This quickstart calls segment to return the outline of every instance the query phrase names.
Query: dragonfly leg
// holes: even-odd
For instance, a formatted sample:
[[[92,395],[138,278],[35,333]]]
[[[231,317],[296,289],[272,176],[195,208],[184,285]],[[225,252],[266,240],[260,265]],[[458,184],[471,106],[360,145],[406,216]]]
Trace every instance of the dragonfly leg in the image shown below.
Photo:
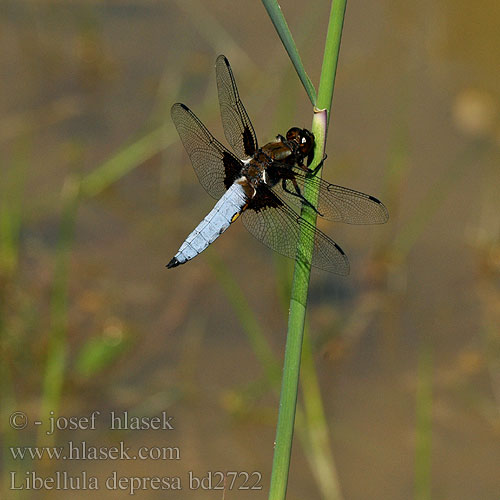
[[[291,179],[295,189],[295,192],[288,189],[286,185],[286,179],[282,179],[282,186],[283,190],[289,194],[297,197],[306,205],[313,209],[318,215],[322,216],[324,215],[320,213],[315,206],[306,199],[301,192],[297,182],[295,179]]]
[[[323,165],[324,161],[327,159],[327,155],[325,154],[323,158],[319,164],[313,169],[308,169],[308,176],[315,176],[318,171]]]

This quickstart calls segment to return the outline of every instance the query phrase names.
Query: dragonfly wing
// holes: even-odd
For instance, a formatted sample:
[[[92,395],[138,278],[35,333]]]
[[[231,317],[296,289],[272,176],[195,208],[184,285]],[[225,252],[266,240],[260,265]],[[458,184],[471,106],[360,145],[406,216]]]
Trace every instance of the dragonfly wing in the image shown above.
[[[294,166],[292,176],[296,181],[302,195],[304,191],[304,184],[307,183],[317,188],[319,194],[317,210],[325,219],[340,222],[352,224],[381,224],[387,222],[389,217],[387,209],[381,201],[374,197],[358,191],[329,183],[318,177],[311,177]],[[297,193],[291,180],[286,180],[286,192],[282,187],[281,182],[272,188],[290,204],[295,207],[302,203],[300,198],[290,193]]]
[[[264,186],[260,186],[254,198],[249,201],[248,209],[242,213],[242,221],[251,234],[267,246],[277,252],[292,259],[296,258],[297,246],[301,232],[307,240],[313,243],[314,249],[312,265],[316,267],[336,274],[345,275],[349,274],[349,265],[348,258],[340,247],[331,239],[321,231],[305,220],[285,203],[276,193]],[[299,255],[299,258],[306,258]]]
[[[233,154],[214,137],[190,109],[182,103],[175,103],[171,109],[171,116],[179,135],[188,154],[200,182],[207,192],[216,199],[220,198],[240,175],[243,165]]]
[[[247,159],[251,158],[258,148],[257,138],[254,129],[244,106],[240,98],[232,70],[226,57],[221,55],[217,58],[216,65],[216,75],[220,108],[224,132],[227,140],[238,157],[242,159]]]

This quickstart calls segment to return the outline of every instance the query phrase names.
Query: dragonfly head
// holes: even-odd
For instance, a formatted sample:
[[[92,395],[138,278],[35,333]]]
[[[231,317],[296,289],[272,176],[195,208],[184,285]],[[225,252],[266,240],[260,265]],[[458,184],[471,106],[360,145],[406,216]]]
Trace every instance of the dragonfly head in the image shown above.
[[[303,158],[309,155],[312,151],[314,147],[314,136],[311,132],[306,129],[301,129],[297,127],[292,127],[294,128],[289,129],[286,135],[286,139],[290,142],[295,143],[298,150],[298,152],[301,156]]]

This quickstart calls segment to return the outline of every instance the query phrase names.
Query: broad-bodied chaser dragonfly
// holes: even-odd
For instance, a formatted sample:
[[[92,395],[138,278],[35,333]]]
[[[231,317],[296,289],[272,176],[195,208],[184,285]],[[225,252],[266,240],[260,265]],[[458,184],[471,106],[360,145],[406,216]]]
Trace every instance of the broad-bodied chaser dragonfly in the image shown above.
[[[314,150],[314,136],[309,130],[292,127],[285,136],[278,135],[275,140],[259,148],[255,132],[238,92],[231,68],[225,56],[221,55],[216,60],[216,75],[220,108],[224,132],[234,154],[218,141],[187,106],[178,102],[171,107],[171,116],[201,184],[210,195],[218,200],[211,211],[186,239],[167,267],[172,268],[189,261],[203,251],[240,216],[250,233],[270,248],[290,258],[296,258],[297,244],[301,232],[314,244],[312,265],[327,271],[343,275],[349,274],[349,263],[346,254],[333,240],[300,216],[302,205],[308,204],[321,216],[334,221],[355,224],[378,224],[388,221],[388,210],[379,200],[369,195],[329,183],[315,176],[316,171],[309,168]],[[303,195],[304,183],[313,183],[319,191],[318,205],[314,208]]]

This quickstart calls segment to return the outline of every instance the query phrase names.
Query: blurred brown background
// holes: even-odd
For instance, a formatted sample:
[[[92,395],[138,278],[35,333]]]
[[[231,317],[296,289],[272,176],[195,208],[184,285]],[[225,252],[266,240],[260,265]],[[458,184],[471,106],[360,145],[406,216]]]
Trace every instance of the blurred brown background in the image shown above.
[[[287,322],[287,288],[293,265],[258,243],[238,222],[200,257],[171,271],[163,267],[214,203],[200,186],[169,117],[170,106],[177,101],[185,102],[224,143],[218,110],[214,65],[217,54],[224,53],[232,64],[241,95],[262,144],[294,125],[309,128],[312,116],[309,101],[260,2],[200,1],[2,0],[0,15],[0,123],[1,185],[0,329],[2,352],[2,431],[4,498],[68,498],[65,491],[8,491],[11,470],[23,481],[26,470],[49,476],[56,470],[107,477],[114,469],[124,476],[182,476],[184,488],[180,492],[139,491],[137,498],[222,498],[222,491],[191,491],[187,486],[187,471],[262,471],[263,491],[228,491],[225,498],[267,498],[277,409],[276,389],[248,341],[258,328],[244,319],[244,312],[254,315],[277,360],[281,363]],[[500,3],[363,1],[348,1],[323,178],[382,198],[391,213],[388,225],[376,227],[321,225],[349,254],[352,271],[347,279],[315,271],[311,281],[308,322],[339,484],[345,500],[426,498],[462,500],[500,498],[500,314],[499,105]],[[181,461],[13,461],[8,447],[52,443],[33,426],[15,433],[7,423],[12,410],[26,411],[31,422],[52,410],[66,416],[127,411],[132,415],[155,415],[164,410],[175,417],[175,431],[110,432],[102,422],[95,431],[60,431],[53,442],[63,445],[70,440],[108,447],[123,439],[129,446],[179,446]],[[330,3],[281,2],[310,78],[317,86]],[[300,440],[295,438],[288,499],[326,498]],[[127,491],[109,492],[73,491],[74,498],[128,498]],[[430,480],[432,496],[427,496],[426,480]]]

